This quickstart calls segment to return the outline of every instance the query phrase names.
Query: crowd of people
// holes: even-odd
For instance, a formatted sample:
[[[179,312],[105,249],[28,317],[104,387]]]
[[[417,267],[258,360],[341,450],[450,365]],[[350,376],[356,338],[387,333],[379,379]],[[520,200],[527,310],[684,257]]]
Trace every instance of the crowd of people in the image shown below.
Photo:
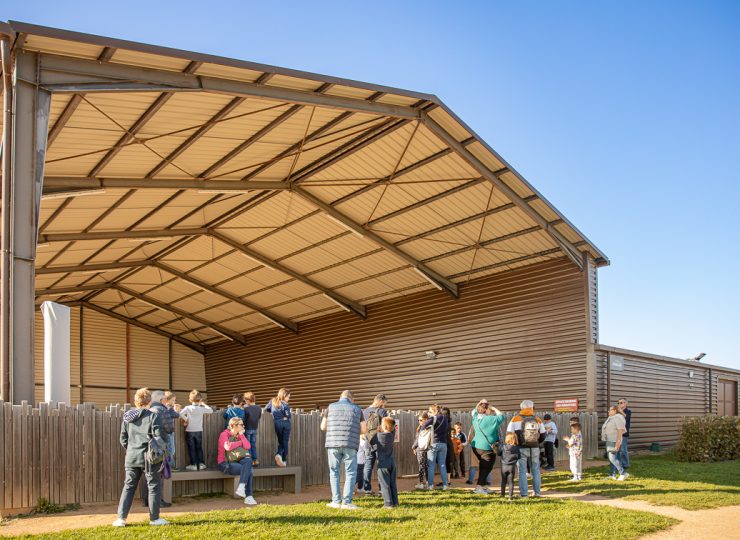
[[[503,413],[483,398],[471,411],[472,425],[468,434],[464,433],[461,423],[452,423],[450,409],[435,403],[419,416],[412,451],[418,460],[418,490],[449,489],[450,478],[465,478],[466,468],[464,448],[470,445],[472,459],[466,484],[476,483],[475,494],[489,495],[497,455],[501,466],[500,496],[514,497],[514,484],[518,478],[519,497],[528,497],[530,478],[534,497],[541,494],[541,470],[554,470],[555,448],[559,447],[558,430],[550,415],[536,416],[532,400],[522,400],[519,412],[506,424]],[[124,414],[119,441],[126,451],[124,485],[114,526],[125,526],[137,487],[142,480],[142,501],[149,509],[151,525],[167,525],[167,521],[159,516],[160,508],[170,506],[172,502],[162,500],[162,478],[168,478],[174,466],[175,448],[175,422],[179,420],[184,425],[190,463],[185,470],[194,471],[206,468],[202,445],[204,415],[214,413],[196,389],[190,392],[188,405],[180,408],[173,393],[141,388],[135,394],[134,407]],[[322,414],[321,430],[326,432],[325,443],[328,459],[331,494],[330,508],[349,510],[358,508],[353,501],[354,493],[371,495],[374,469],[386,509],[398,507],[396,452],[396,422],[385,407],[388,400],[384,394],[376,395],[371,405],[364,409],[355,404],[352,392],[346,389]],[[291,421],[290,390],[282,388],[264,407],[257,406],[254,392],[235,394],[229,407],[224,412],[225,428],[218,438],[217,467],[224,474],[240,478],[234,493],[248,505],[256,505],[252,487],[253,467],[259,466],[257,451],[257,429],[263,412],[271,413],[277,441],[274,459],[277,467],[287,466]],[[601,430],[611,466],[611,478],[621,481],[629,476],[628,442],[631,414],[627,400],[621,398],[616,406],[611,407]],[[577,417],[571,417],[569,434],[561,439],[566,443],[570,459],[571,481],[581,481],[583,445],[582,429]],[[439,469],[440,483],[433,482]],[[344,470],[344,486],[340,481]]]

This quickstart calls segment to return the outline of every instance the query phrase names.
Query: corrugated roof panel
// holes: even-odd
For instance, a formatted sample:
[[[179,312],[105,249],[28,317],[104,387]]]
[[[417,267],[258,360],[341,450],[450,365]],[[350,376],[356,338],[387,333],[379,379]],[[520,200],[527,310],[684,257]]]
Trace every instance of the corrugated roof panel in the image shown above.
[[[473,135],[462,126],[451,116],[445,111],[443,107],[437,107],[427,114],[456,139],[460,141],[466,140]]]
[[[188,60],[169,56],[151,54],[123,49],[117,49],[110,62],[163,70],[183,72],[190,63]]]
[[[50,128],[54,126],[60,116],[68,104],[71,100],[73,96],[72,94],[53,94],[50,106],[49,117],[49,124]],[[4,119],[0,118],[0,127]]]
[[[273,86],[305,91],[315,91],[323,84],[319,81],[299,78],[279,74],[275,74],[264,84],[267,86]]]
[[[418,98],[393,94],[385,94],[377,99],[376,102],[397,105],[406,106],[410,106],[416,104],[419,100]]]
[[[504,163],[503,163],[492,154],[479,142],[477,141],[470,144],[466,147],[468,151],[476,157],[491,171],[496,171],[505,167]]]
[[[35,51],[41,51],[60,55],[91,59],[97,59],[103,50],[102,46],[88,44],[77,41],[65,40],[28,34],[24,43],[24,49]]]
[[[261,76],[264,73],[260,71],[208,63],[203,63],[195,72],[196,75],[206,76],[225,79],[230,79],[247,82],[253,82]]]
[[[516,192],[516,194],[523,198],[529,197],[535,193],[517,178],[513,173],[507,173],[500,176],[500,179],[504,181],[504,183]]]
[[[355,87],[340,85],[332,85],[325,94],[329,95],[360,99],[366,99],[374,94],[375,92],[371,90]]]

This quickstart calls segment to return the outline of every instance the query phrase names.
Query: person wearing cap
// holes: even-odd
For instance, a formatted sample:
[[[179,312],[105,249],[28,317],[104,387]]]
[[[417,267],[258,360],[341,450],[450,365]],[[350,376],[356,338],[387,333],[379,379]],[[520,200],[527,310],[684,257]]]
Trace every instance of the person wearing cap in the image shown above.
[[[377,461],[377,446],[371,442],[373,438],[378,432],[383,418],[389,415],[385,408],[387,401],[387,396],[381,393],[376,395],[371,405],[363,410],[363,419],[367,427],[367,431],[364,436],[368,442],[363,473],[363,487],[358,493],[372,494],[372,477],[373,469]]]
[[[542,417],[544,421],[543,426],[546,432],[544,443],[544,447],[546,459],[546,465],[543,470],[550,471],[555,471],[555,465],[554,459],[555,455],[555,443],[558,437],[558,429],[550,414],[546,414]]]

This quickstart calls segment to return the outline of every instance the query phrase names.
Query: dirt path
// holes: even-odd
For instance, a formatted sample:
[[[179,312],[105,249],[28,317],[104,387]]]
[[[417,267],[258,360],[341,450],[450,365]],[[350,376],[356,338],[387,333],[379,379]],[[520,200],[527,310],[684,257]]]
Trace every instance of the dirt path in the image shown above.
[[[713,509],[701,510],[687,510],[672,506],[661,506],[653,505],[645,501],[633,500],[615,499],[594,495],[566,493],[566,492],[547,491],[542,494],[546,497],[567,498],[588,503],[604,505],[622,509],[651,512],[680,520],[680,522],[669,529],[645,536],[642,540],[670,539],[675,540],[729,540],[733,538],[740,538],[740,506],[730,506]]]

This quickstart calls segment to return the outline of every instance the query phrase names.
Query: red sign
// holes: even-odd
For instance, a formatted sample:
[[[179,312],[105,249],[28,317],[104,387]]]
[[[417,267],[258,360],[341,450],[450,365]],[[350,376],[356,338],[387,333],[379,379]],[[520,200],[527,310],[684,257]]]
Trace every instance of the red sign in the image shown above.
[[[577,397],[572,399],[567,399],[555,400],[554,405],[554,412],[578,412],[578,401]]]

